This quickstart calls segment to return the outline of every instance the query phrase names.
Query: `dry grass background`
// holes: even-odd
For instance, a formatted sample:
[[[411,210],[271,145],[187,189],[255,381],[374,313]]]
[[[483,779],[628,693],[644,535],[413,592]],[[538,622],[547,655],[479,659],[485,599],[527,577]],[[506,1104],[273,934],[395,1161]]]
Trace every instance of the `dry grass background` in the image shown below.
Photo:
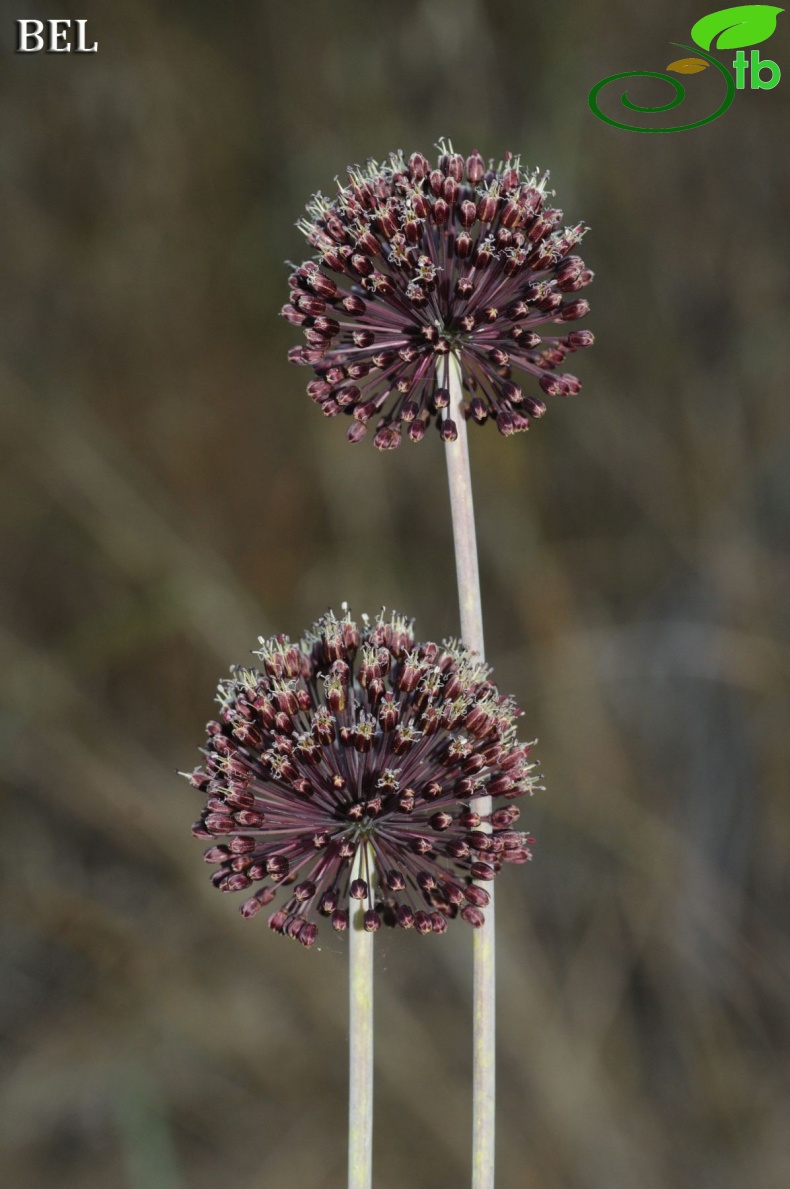
[[[703,10],[691,5],[517,5],[500,0],[424,0],[283,4],[87,0],[78,13],[55,4],[23,15],[86,17],[101,49],[93,57],[12,54],[13,7],[2,3],[2,478],[2,950],[0,1130],[5,1183],[20,1189],[330,1188],[344,1184],[346,974],[341,940],[307,953],[238,916],[235,900],[214,893],[190,832],[196,796],[172,772],[193,763],[218,676],[272,629],[297,633],[329,604],[408,610],[426,638],[458,630],[442,452],[437,438],[385,457],[346,445],[341,424],[322,420],[284,359],[294,334],[280,318],[288,259],[304,253],[294,222],[307,196],[347,164],[395,147],[429,149],[440,134],[492,156],[511,146],[551,171],[562,207],[593,226],[584,251],[598,278],[590,293],[598,345],[582,359],[583,397],[554,405],[536,432],[505,442],[490,428],[472,434],[488,649],[500,685],[519,696],[548,784],[526,818],[538,838],[534,865],[503,874],[500,896],[500,1186],[536,1189],[777,1189],[790,1183],[788,856],[790,439],[787,408],[787,80],[773,92],[744,92],[724,118],[692,134],[635,137],[595,121],[585,106],[590,85],[617,69],[659,68]],[[378,938],[376,1189],[454,1189],[468,1182],[470,938],[461,927],[436,940]],[[784,18],[765,55],[790,63]]]

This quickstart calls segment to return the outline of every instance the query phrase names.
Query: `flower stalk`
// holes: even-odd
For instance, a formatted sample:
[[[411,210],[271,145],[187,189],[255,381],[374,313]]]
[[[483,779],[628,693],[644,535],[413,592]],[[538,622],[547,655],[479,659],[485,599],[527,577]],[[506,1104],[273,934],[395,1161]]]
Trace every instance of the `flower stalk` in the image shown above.
[[[505,863],[527,863],[533,838],[513,828],[521,814],[514,801],[533,792],[536,781],[529,745],[519,744],[514,727],[520,711],[512,698],[500,695],[485,664],[459,641],[418,642],[410,621],[395,613],[354,621],[345,605],[340,619],[329,610],[295,644],[285,634],[259,640],[260,669],[237,665],[217,687],[218,718],[208,723],[203,764],[187,777],[206,802],[192,834],[211,843],[203,858],[216,868],[210,882],[223,893],[247,892],[240,913],[250,919],[280,898],[267,923],[274,932],[313,948],[321,925],[350,935],[349,1005],[350,1009],[349,1188],[371,1189],[373,1101],[373,936],[381,927],[409,929],[422,936],[443,934],[455,918],[480,931],[491,896],[487,888]],[[484,820],[472,807],[484,795],[505,802]]]
[[[495,928],[493,887],[488,886],[489,901],[482,926],[475,930],[473,944],[473,1104],[472,1189],[493,1189],[495,1160],[496,1025],[495,1004],[496,977],[495,968]],[[444,416],[455,423],[457,438],[446,441],[446,450],[456,564],[462,641],[482,662],[484,658],[483,622],[466,419],[463,408],[463,385],[460,361],[454,351],[448,358],[450,404]],[[482,818],[481,831],[490,832],[491,796],[481,796],[471,801],[470,808]]]
[[[372,1182],[373,1072],[374,1041],[373,1036],[373,953],[374,933],[365,928],[365,911],[374,908],[370,892],[349,915],[349,1111],[348,1154],[348,1189],[370,1189]],[[364,879],[369,890],[373,885],[374,856],[369,841],[358,847],[352,869],[351,880]]]

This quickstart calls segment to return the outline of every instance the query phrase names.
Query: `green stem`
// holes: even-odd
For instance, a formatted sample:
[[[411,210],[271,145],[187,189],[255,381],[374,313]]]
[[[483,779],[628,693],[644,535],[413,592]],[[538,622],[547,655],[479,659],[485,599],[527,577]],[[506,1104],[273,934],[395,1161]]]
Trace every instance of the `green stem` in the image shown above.
[[[373,858],[369,842],[358,846],[350,879],[364,878],[368,884],[369,896],[351,910],[349,925],[349,1094],[348,1189],[371,1189],[372,1179],[373,1067],[373,933],[364,929],[364,911],[372,905]]]
[[[491,897],[490,905],[485,909],[485,924],[474,931],[473,1039],[473,1124],[472,1189],[493,1189],[495,1154],[495,987],[495,923],[493,888],[489,882],[485,887]],[[450,403],[445,415],[455,422],[458,435],[456,441],[446,444],[447,461],[457,573],[462,641],[484,660],[483,623],[466,422],[463,411],[463,389],[460,363],[453,353],[449,361]],[[484,818],[491,814],[491,797],[474,798],[469,806]],[[490,823],[483,822],[480,830],[491,831]]]

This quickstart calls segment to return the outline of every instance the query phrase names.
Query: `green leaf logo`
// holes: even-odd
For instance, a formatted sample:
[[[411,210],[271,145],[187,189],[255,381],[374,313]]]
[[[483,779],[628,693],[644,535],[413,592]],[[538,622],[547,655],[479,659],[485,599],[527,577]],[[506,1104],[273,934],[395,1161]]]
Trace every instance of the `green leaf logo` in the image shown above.
[[[766,40],[774,33],[778,14],[785,10],[778,7],[759,4],[732,7],[707,15],[696,22],[691,31],[691,36],[695,43],[705,50],[711,49],[715,43],[715,49],[735,49],[758,44]]]

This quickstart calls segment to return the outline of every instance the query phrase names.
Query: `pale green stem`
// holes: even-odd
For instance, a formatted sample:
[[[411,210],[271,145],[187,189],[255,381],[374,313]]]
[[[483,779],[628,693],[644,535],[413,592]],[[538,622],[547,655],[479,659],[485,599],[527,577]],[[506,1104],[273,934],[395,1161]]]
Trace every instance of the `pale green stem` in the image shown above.
[[[473,934],[474,972],[473,999],[473,1110],[472,1189],[493,1189],[495,1157],[495,987],[495,924],[493,886],[488,882],[485,887],[492,899],[485,911],[485,923]],[[450,403],[445,415],[452,418],[457,428],[457,440],[446,444],[447,463],[456,561],[462,641],[483,661],[484,657],[483,625],[466,420],[462,410],[463,394],[460,363],[454,353],[449,356],[449,381]],[[484,796],[471,800],[471,809],[486,818],[491,814],[491,797]],[[481,830],[490,831],[490,823],[483,822]]]
[[[349,1122],[348,1149],[348,1189],[371,1189],[372,1179],[373,1069],[373,933],[364,929],[364,911],[372,905],[373,871],[374,859],[370,843],[362,843],[357,849],[352,868],[351,879],[364,878],[368,884],[369,895],[366,900],[352,903],[349,924]]]

